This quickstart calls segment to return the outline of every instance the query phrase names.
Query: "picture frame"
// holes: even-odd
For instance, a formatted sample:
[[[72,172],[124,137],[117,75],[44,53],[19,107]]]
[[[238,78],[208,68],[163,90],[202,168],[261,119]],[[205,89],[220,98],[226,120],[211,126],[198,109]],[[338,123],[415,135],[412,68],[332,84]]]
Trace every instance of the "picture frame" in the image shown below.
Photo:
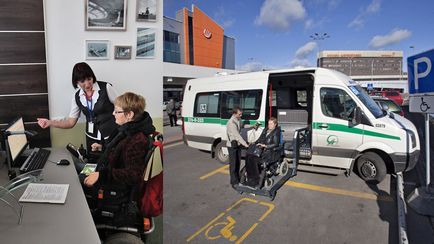
[[[153,28],[142,28],[138,27],[137,30],[136,54],[136,59],[145,58],[153,58],[155,57],[156,37],[156,30]]]
[[[132,50],[132,46],[126,46],[116,45],[114,48],[114,59],[131,59]]]
[[[109,59],[110,44],[109,40],[86,40],[86,60],[105,60]]]
[[[137,0],[136,3],[136,20],[139,21],[156,21],[157,13],[157,0]]]
[[[85,30],[89,31],[96,30],[121,31],[126,31],[127,15],[127,0],[107,0],[103,1],[93,0],[85,0]]]

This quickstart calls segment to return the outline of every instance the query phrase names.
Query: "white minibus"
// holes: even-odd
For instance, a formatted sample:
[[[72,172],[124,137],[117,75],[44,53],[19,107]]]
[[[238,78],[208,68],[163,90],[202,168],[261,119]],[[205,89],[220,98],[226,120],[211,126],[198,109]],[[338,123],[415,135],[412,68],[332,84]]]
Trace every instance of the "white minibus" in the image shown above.
[[[413,168],[419,157],[420,145],[416,128],[411,122],[402,116],[386,112],[379,107],[358,84],[342,73],[324,68],[304,68],[283,70],[255,72],[219,76],[189,80],[185,88],[182,113],[184,142],[190,147],[210,151],[212,156],[223,162],[228,162],[226,143],[226,124],[231,115],[232,108],[237,105],[243,109],[243,122],[251,124],[258,122],[264,125],[271,116],[276,117],[287,145],[291,145],[292,135],[296,129],[307,128],[307,144],[302,148],[304,152],[299,154],[299,164],[326,171],[331,169],[344,171],[349,175],[355,166],[360,177],[366,181],[376,183],[381,182],[387,173],[407,171]],[[287,158],[292,154],[285,153]]]

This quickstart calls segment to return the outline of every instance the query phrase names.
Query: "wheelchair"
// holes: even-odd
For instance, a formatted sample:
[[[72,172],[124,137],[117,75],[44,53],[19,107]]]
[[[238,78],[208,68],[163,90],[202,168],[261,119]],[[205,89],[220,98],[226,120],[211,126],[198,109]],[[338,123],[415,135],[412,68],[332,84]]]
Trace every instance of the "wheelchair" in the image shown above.
[[[158,184],[162,183],[162,153],[163,139],[161,134],[155,133],[152,137],[152,141],[149,152],[145,157],[148,166],[144,170],[144,181],[133,187],[111,184],[85,190],[85,195],[99,235],[104,244],[115,244],[124,243],[141,244],[146,242],[147,236],[155,230],[155,226],[154,217],[147,217],[141,210],[144,199],[150,196],[146,191],[146,185],[153,179],[159,178]],[[161,164],[154,162],[154,158],[160,157]],[[81,181],[86,176],[80,175],[80,182]],[[162,209],[158,213],[151,216],[154,216],[162,213]]]
[[[245,192],[269,197],[272,201],[275,198],[277,190],[290,178],[296,175],[296,171],[294,167],[290,168],[288,159],[285,158],[285,142],[282,137],[281,128],[277,127],[279,131],[280,135],[280,142],[279,146],[268,150],[273,150],[271,153],[273,156],[269,158],[261,158],[258,165],[259,169],[259,189],[252,189],[244,185],[248,178],[245,165],[240,171],[240,181],[241,185],[235,187],[236,190],[241,194]],[[242,155],[245,159],[246,154],[245,150],[243,150]]]

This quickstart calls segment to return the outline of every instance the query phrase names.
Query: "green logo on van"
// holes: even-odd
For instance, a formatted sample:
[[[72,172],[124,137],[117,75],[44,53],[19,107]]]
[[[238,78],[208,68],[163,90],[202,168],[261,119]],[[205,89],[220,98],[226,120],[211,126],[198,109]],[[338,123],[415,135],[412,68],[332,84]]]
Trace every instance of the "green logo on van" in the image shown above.
[[[337,145],[338,141],[338,137],[334,135],[330,135],[327,139],[327,145]]]

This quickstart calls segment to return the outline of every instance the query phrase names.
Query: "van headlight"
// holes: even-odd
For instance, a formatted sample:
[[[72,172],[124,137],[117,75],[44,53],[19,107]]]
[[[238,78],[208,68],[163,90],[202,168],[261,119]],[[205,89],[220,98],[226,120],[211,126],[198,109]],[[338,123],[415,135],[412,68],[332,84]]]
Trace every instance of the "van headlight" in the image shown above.
[[[411,138],[412,148],[415,148],[416,146],[416,137],[414,132],[413,131],[409,131],[410,136]]]

